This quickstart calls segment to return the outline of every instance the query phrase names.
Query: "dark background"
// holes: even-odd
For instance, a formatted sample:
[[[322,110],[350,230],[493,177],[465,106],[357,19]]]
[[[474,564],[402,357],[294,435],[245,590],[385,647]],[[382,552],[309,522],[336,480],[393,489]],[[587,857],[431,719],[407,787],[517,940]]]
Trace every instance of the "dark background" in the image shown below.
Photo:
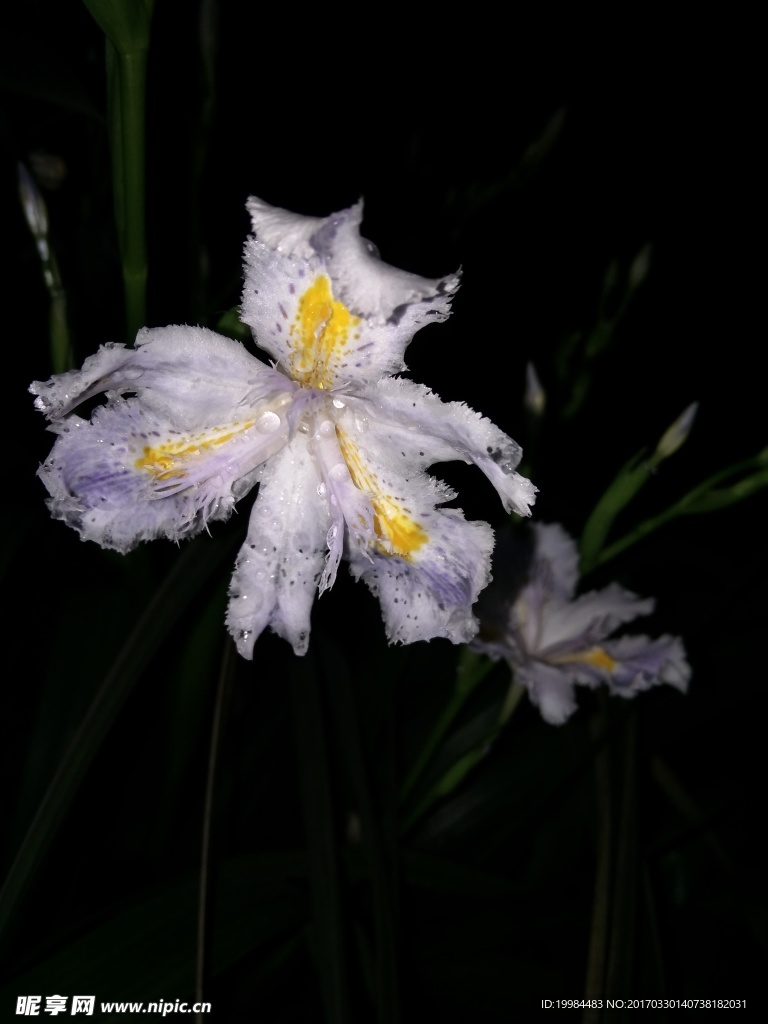
[[[2,546],[5,635],[3,866],[9,866],[99,686],[126,694],[109,721],[92,732],[93,760],[68,792],[61,819],[2,937],[8,1007],[18,994],[95,992],[99,998],[184,998],[191,992],[202,807],[217,678],[228,680],[215,805],[208,995],[220,1020],[321,1021],[332,979],[342,977],[353,1021],[385,1020],[381,992],[399,992],[400,1019],[493,1022],[538,1009],[540,999],[583,996],[602,852],[611,850],[609,944],[599,995],[745,998],[757,991],[767,952],[763,815],[765,497],[705,516],[678,520],[588,581],[597,587],[614,578],[659,602],[647,632],[681,634],[694,672],[686,698],[661,688],[629,704],[585,697],[580,714],[562,729],[545,726],[527,703],[467,781],[402,835],[395,806],[396,791],[451,692],[456,651],[440,642],[394,651],[385,646],[376,602],[344,575],[315,608],[313,649],[299,666],[282,640],[262,637],[254,664],[227,662],[222,621],[227,581],[248,512],[179,550],[161,542],[122,558],[96,549],[49,519],[35,471],[52,442],[25,389],[49,374],[46,291],[16,193],[16,162],[43,151],[59,159],[62,179],[43,189],[68,300],[76,363],[124,330],[108,148],[103,38],[84,6],[37,1],[13,13],[3,33],[0,108],[7,418]],[[567,24],[554,17],[535,24],[516,11],[498,24],[471,10],[450,24],[442,13],[366,12],[350,23],[333,11],[295,12],[284,20],[262,6],[156,2],[148,75],[148,323],[217,323],[238,302],[248,194],[303,213],[324,215],[365,197],[365,230],[388,262],[431,277],[464,268],[451,321],[422,330],[407,353],[412,377],[487,414],[526,447],[540,522],[561,521],[575,536],[617,469],[695,400],[700,410],[689,444],[659,470],[624,520],[627,526],[673,502],[707,475],[758,452],[766,443],[757,260],[765,230],[759,214],[757,125],[748,25]],[[469,704],[440,756],[444,768],[481,734],[503,698],[508,677],[499,666]],[[459,489],[465,513],[501,528],[505,517],[491,489],[477,473],[452,464],[439,472]],[[594,361],[578,355],[619,306],[633,259],[650,244],[650,271]],[[527,361],[534,361],[549,402],[535,446],[522,402]],[[323,888],[322,850],[332,850],[338,893]],[[152,595],[176,571],[178,587],[154,609]],[[213,62],[206,80],[199,18],[204,16]],[[371,842],[355,842],[358,818]],[[150,623],[131,633],[147,606]]]

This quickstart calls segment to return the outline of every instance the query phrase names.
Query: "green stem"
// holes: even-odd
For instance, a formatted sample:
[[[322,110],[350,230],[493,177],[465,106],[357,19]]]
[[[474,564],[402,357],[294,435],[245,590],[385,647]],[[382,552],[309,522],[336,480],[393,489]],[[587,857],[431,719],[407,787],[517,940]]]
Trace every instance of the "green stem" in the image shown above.
[[[131,344],[139,328],[146,323],[146,301],[147,267],[145,231],[145,109],[147,48],[121,53],[108,40],[107,45],[108,56],[113,176],[116,218],[121,255],[125,299],[126,337]]]
[[[199,1004],[203,1001],[206,976],[206,956],[208,944],[207,920],[209,905],[209,891],[211,842],[216,771],[223,722],[234,670],[234,645],[228,640],[225,646],[217,685],[208,762],[203,814],[198,902],[196,968],[195,998]],[[203,1021],[203,1014],[199,1013],[196,1017],[198,1024]]]
[[[767,456],[764,451],[756,455],[717,472],[697,486],[677,502],[662,512],[643,521],[636,528],[595,554],[592,564],[583,570],[585,575],[588,569],[602,565],[676,517],[713,511],[750,496],[768,483],[768,476],[764,469]],[[758,467],[758,472],[732,484],[726,489],[718,487],[734,477]]]
[[[453,695],[438,719],[427,741],[413,765],[403,785],[401,792],[401,803],[406,800],[425,768],[444,738],[468,698],[482,680],[490,671],[494,663],[465,648],[459,666]]]
[[[347,984],[345,921],[342,911],[340,871],[336,835],[336,809],[331,788],[329,756],[325,716],[319,682],[312,657],[292,660],[289,681],[292,702],[300,787],[309,854],[309,870],[312,911],[311,940],[318,973],[327,1024],[348,1024],[352,1017]]]
[[[439,798],[446,796],[453,792],[475,766],[485,757],[518,706],[526,688],[513,677],[495,727],[485,739],[458,759],[445,773],[434,787],[428,791],[403,824],[403,832],[407,832]]]

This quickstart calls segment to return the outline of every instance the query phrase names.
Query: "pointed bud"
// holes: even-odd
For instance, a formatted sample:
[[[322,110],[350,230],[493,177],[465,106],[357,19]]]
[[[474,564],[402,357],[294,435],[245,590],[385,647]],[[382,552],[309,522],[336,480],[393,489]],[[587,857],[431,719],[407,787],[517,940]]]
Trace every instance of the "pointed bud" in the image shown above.
[[[698,403],[694,402],[686,408],[682,414],[675,420],[665,432],[659,441],[654,454],[654,460],[658,462],[674,454],[686,441],[692,427],[698,408]]]
[[[25,217],[35,240],[39,242],[46,239],[48,231],[48,220],[46,204],[32,176],[24,165],[19,161],[18,166],[18,173],[19,193]]]
[[[545,410],[546,402],[546,394],[540,382],[534,366],[532,362],[528,362],[526,369],[526,384],[524,398],[524,404],[526,409],[534,418],[538,419],[542,417]]]
[[[650,243],[642,248],[633,261],[629,269],[628,280],[630,288],[635,289],[641,285],[647,276],[650,268],[651,250]]]

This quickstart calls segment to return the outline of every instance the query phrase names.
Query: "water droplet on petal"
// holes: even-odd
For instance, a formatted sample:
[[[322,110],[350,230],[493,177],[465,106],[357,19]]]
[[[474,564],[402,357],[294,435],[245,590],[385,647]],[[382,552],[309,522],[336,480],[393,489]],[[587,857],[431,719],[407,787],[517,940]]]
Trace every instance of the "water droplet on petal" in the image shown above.
[[[337,409],[341,409],[345,407],[345,403],[341,400],[337,398],[334,398],[332,404]]]
[[[324,420],[320,425],[317,433],[324,437],[332,436],[335,432],[335,424],[330,420]]]
[[[267,411],[262,414],[256,422],[256,428],[260,433],[267,434],[273,433],[280,427],[281,421],[280,417],[275,413],[271,411]]]
[[[337,463],[329,470],[329,477],[335,481],[341,481],[346,478],[347,472],[345,465],[341,463]]]
[[[317,493],[321,496],[325,495],[326,491],[326,486],[324,482],[320,482],[317,487]]]

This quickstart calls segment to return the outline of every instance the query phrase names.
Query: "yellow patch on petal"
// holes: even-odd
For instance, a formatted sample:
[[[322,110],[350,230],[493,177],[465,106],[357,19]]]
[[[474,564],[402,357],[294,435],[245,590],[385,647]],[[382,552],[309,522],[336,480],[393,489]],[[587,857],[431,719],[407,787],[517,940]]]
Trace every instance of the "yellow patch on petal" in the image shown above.
[[[419,523],[414,520],[398,499],[383,491],[379,480],[370,468],[362,459],[358,450],[344,431],[337,427],[337,435],[340,448],[355,486],[369,495],[374,510],[373,523],[375,533],[379,539],[376,545],[381,553],[390,555],[394,554],[409,561],[413,552],[419,550],[430,538]]]
[[[596,668],[610,673],[614,671],[619,663],[613,658],[601,647],[593,647],[585,651],[562,655],[550,659],[553,663],[561,664],[584,663]]]
[[[293,344],[291,366],[292,377],[305,388],[327,389],[333,386],[336,376],[333,363],[338,360],[349,341],[350,335],[360,323],[360,318],[352,314],[343,303],[333,298],[330,280],[326,275],[319,275],[299,299],[297,315],[290,329],[290,336]]]
[[[182,478],[186,476],[185,464],[192,458],[202,455],[226,443],[255,424],[253,419],[241,424],[237,423],[227,426],[167,440],[155,446],[144,446],[142,456],[135,461],[135,468],[147,470],[156,480],[166,480],[174,478]]]

